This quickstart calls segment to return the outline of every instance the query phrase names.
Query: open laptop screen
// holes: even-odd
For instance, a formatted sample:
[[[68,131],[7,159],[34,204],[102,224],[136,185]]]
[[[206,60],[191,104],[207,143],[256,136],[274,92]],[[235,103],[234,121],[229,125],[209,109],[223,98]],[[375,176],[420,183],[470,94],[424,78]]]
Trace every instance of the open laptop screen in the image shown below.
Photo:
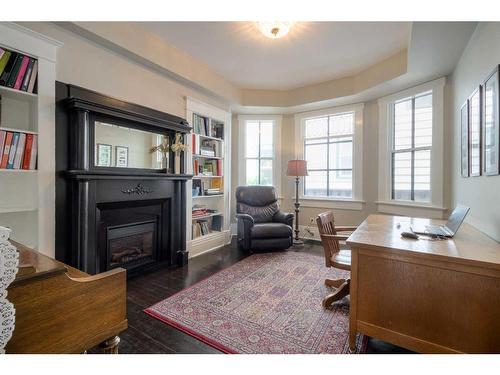
[[[459,205],[458,204],[449,217],[447,222],[444,226],[454,235],[460,226],[462,222],[467,214],[470,208],[465,206]]]

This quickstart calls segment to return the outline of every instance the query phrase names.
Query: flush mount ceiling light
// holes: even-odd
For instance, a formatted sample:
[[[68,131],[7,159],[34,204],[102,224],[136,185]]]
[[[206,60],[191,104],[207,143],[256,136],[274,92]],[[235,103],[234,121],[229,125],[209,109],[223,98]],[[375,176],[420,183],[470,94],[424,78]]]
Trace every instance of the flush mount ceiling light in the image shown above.
[[[294,23],[295,22],[280,22],[274,21],[272,22],[258,22],[258,27],[262,34],[269,38],[274,39],[282,38],[287,35]]]

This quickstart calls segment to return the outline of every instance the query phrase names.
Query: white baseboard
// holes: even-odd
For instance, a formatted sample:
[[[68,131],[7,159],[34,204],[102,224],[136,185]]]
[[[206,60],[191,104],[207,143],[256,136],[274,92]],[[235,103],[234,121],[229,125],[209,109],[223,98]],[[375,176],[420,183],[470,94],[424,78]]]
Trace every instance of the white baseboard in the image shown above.
[[[231,239],[230,230],[210,234],[206,236],[202,236],[187,242],[187,249],[189,253],[188,258],[192,258],[199,255],[212,251],[213,251],[230,243]]]

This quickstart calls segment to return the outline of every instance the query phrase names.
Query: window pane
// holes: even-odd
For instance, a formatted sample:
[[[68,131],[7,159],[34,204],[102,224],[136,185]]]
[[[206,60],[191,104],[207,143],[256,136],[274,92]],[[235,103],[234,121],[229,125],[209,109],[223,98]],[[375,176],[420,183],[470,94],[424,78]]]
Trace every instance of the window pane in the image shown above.
[[[305,159],[307,163],[308,170],[315,169],[327,169],[327,144],[321,144],[317,145],[305,145]]]
[[[246,184],[249,185],[255,185],[259,184],[259,163],[258,159],[247,159],[246,162]]]
[[[248,121],[246,124],[246,132],[245,136],[246,140],[246,157],[258,157],[259,149],[259,122],[252,121]]]
[[[329,168],[332,169],[352,169],[352,163],[353,157],[352,153],[353,151],[352,140],[352,136],[348,142],[338,142],[329,144],[330,149],[329,152],[330,163]]]
[[[394,153],[393,156],[393,199],[400,200],[411,200],[411,152],[402,152],[400,153]]]
[[[260,140],[261,146],[260,153],[260,157],[273,157],[273,122],[261,122],[260,127]]]
[[[354,114],[352,113],[345,114],[330,116],[330,124],[329,135],[335,136],[339,135],[348,134],[353,134]]]
[[[412,147],[412,129],[412,100],[408,99],[394,104],[394,150],[406,149]]]
[[[345,198],[352,198],[352,170],[347,171],[329,171],[329,192],[330,196],[334,197]]]
[[[471,175],[475,176],[480,175],[480,124],[480,99],[479,92],[477,92],[470,98],[470,142],[471,148],[470,152],[471,164],[470,166],[471,170]]]
[[[269,159],[263,159],[265,160],[260,160],[260,185],[273,185],[273,161]]]
[[[318,137],[323,137],[327,136],[328,130],[328,117],[320,117],[322,118],[307,119],[305,122],[305,138]]]
[[[421,96],[415,98],[415,147],[423,147],[432,146],[432,93]]]
[[[431,170],[430,166],[431,154],[430,150],[415,151],[414,165],[414,197],[415,201],[422,202],[430,202],[431,198],[430,176]]]
[[[496,124],[498,113],[498,75],[494,73],[487,81],[484,86],[484,99],[485,103],[484,108],[485,113],[484,116],[484,164],[484,171],[490,173],[496,169],[499,161],[498,158],[498,136]]]
[[[327,171],[308,171],[309,175],[305,177],[305,195],[310,196],[327,196]]]

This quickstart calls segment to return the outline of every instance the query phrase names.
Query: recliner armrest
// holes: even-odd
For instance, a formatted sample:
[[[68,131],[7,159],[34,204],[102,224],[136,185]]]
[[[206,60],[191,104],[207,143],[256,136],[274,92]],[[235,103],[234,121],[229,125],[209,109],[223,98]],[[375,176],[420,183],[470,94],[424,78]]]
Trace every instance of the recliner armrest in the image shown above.
[[[291,226],[293,226],[294,214],[292,213],[288,213],[280,211],[279,211],[275,213],[273,217],[273,222],[277,222],[285,224]]]
[[[248,251],[251,247],[251,242],[250,233],[251,229],[254,225],[254,221],[253,217],[247,214],[237,214],[236,217],[238,221],[237,228],[237,240],[238,244]]]
[[[245,221],[252,225],[254,224],[254,221],[253,217],[247,214],[236,214],[236,218],[239,220],[240,219]]]

